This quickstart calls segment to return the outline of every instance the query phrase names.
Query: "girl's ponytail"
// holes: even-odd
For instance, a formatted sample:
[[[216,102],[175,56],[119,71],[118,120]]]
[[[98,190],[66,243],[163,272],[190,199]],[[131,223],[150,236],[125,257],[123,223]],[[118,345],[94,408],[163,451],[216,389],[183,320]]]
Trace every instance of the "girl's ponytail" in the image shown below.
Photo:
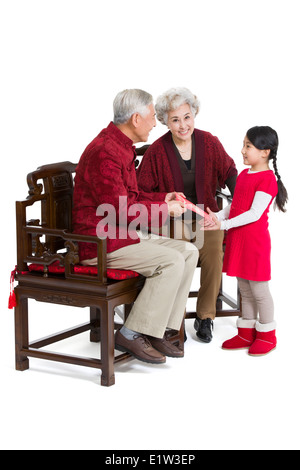
[[[288,200],[288,194],[286,189],[283,183],[282,182],[281,177],[278,171],[277,164],[277,148],[275,152],[271,150],[269,158],[269,160],[272,160],[274,171],[275,174],[277,178],[278,192],[275,201],[274,208],[278,207],[279,210],[283,212],[287,212],[285,206]]]
[[[278,136],[275,130],[268,126],[256,126],[248,130],[247,136],[252,144],[257,148],[261,150],[270,150],[269,160],[272,160],[275,175],[277,176],[278,193],[275,200],[275,207],[277,206],[280,211],[286,212],[285,206],[288,200],[288,194],[286,189],[282,182],[281,177],[278,171],[277,164],[277,153],[279,141],[278,140]]]

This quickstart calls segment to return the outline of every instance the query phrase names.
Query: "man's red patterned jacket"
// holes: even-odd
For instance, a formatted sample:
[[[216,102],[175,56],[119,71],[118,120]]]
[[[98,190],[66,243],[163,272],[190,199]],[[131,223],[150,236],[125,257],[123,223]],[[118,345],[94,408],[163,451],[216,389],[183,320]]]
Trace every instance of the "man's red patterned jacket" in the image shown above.
[[[111,252],[140,241],[136,233],[136,228],[150,227],[156,224],[160,226],[166,221],[168,214],[165,201],[166,192],[152,193],[139,191],[137,183],[135,165],[136,153],[132,141],[111,122],[88,146],[82,155],[76,170],[73,203],[73,231],[78,234],[96,235],[107,238],[107,252]],[[96,244],[80,243],[79,254],[81,260],[95,258],[97,254]],[[139,206],[144,215],[147,211],[146,217],[140,217]],[[113,209],[110,214],[112,218],[108,217],[109,208]],[[156,211],[151,210],[155,203]],[[159,213],[159,221],[157,217],[157,209]],[[139,227],[135,222],[139,221]]]

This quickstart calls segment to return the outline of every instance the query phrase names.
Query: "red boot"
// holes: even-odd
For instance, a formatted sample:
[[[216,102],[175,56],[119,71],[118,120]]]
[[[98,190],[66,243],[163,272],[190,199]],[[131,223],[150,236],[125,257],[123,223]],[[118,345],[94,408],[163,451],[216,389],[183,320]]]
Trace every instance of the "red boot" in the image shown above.
[[[277,343],[276,334],[276,323],[272,322],[267,324],[262,324],[258,322],[256,324],[256,338],[249,350],[249,355],[256,356],[261,356],[267,354],[276,348]]]
[[[256,332],[255,328],[256,320],[246,320],[242,318],[237,319],[238,335],[224,342],[221,349],[230,350],[235,350],[249,348],[255,340]]]

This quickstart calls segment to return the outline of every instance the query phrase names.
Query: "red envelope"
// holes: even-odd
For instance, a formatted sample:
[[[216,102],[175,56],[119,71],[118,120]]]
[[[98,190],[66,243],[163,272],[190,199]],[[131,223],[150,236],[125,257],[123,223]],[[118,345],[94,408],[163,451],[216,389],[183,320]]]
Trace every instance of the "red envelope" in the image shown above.
[[[182,196],[180,194],[176,193],[176,200],[183,202],[186,208],[198,214],[207,219],[211,219],[210,215],[192,203]]]

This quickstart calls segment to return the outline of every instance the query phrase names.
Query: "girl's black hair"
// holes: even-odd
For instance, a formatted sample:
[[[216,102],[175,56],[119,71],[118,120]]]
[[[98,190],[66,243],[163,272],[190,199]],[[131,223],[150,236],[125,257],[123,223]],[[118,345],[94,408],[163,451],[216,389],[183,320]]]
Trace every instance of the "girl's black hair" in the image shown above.
[[[288,200],[288,196],[286,188],[283,184],[277,168],[277,153],[279,142],[278,136],[275,130],[268,126],[255,126],[247,131],[247,137],[252,144],[258,149],[263,150],[270,150],[269,160],[272,160],[275,175],[277,176],[278,192],[275,201],[276,206],[283,212],[286,212],[285,205]]]

